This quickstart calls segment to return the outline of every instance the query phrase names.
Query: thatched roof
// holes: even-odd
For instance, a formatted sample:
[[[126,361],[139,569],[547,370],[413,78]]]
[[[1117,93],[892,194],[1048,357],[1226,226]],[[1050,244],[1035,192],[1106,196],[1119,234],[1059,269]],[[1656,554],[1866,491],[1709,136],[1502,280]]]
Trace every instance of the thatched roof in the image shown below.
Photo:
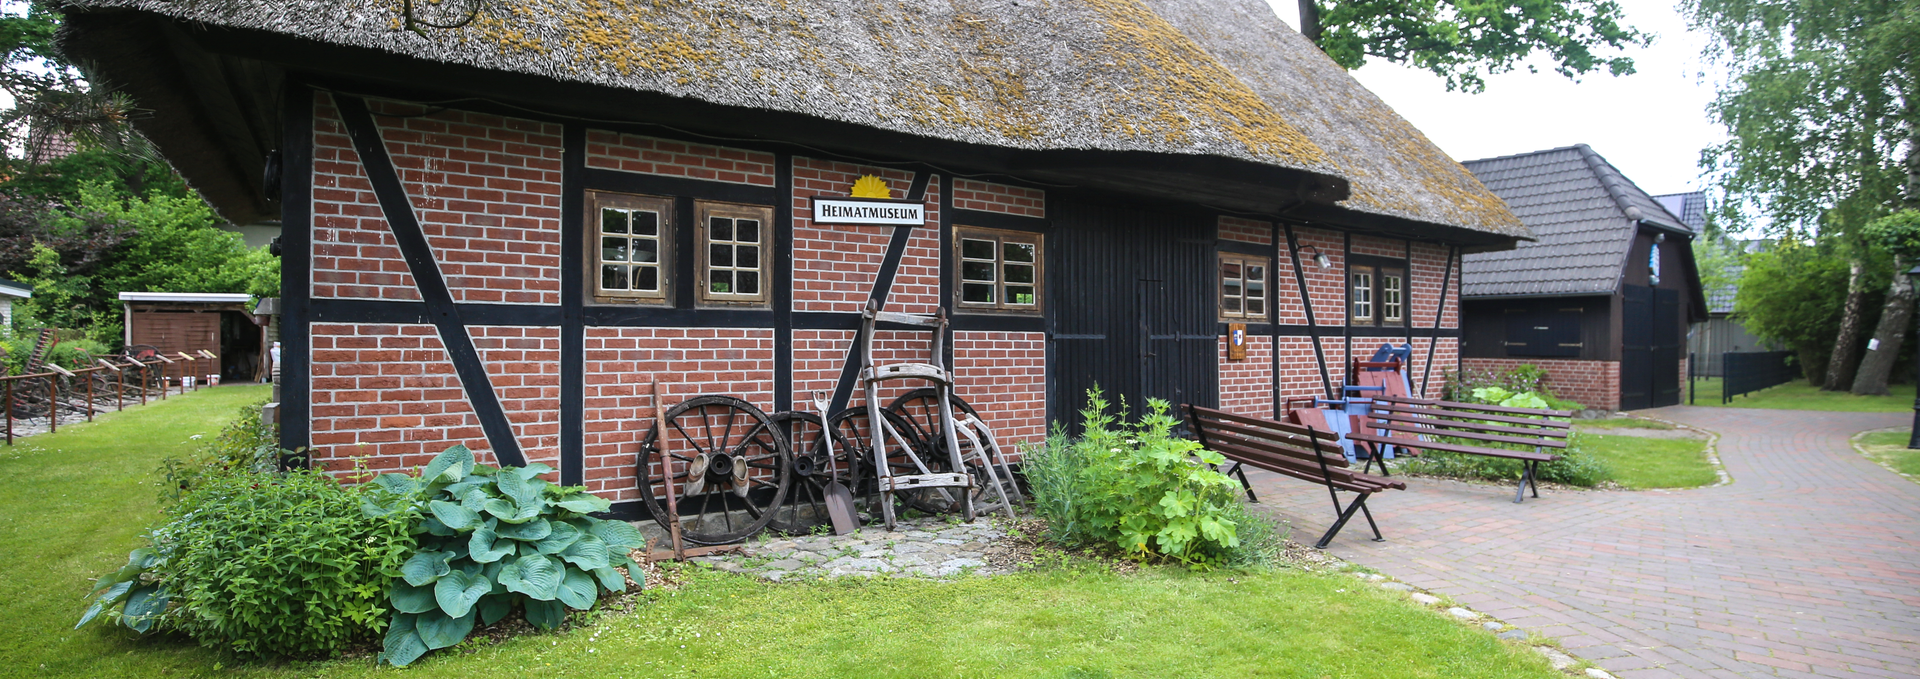
[[[1340,207],[1361,212],[1520,238],[1529,234],[1497,199],[1434,145],[1275,16],[1262,0],[416,0],[421,19],[448,24],[462,17],[450,8],[486,8],[465,27],[405,31],[397,0],[79,0],[81,9],[130,8],[227,28],[280,34],[432,61],[768,110],[971,144],[1033,151],[1083,150],[1221,157],[1347,179],[1352,195]]]

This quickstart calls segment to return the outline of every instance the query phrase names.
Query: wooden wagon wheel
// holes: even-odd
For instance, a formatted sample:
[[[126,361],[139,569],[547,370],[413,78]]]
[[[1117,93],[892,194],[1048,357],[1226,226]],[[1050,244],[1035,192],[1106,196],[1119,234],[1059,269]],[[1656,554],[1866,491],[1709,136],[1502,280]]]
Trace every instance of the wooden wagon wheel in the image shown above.
[[[835,442],[831,457],[828,456],[827,435],[819,415],[802,412],[781,412],[772,416],[773,422],[786,437],[792,452],[793,482],[790,487],[787,499],[775,512],[769,528],[791,535],[811,534],[817,526],[831,525],[827,502],[829,484],[836,480],[850,490],[858,486],[856,475],[857,464],[848,454],[848,449]]]
[[[709,545],[736,542],[754,534],[770,522],[788,493],[792,469],[790,448],[784,434],[764,412],[749,403],[733,397],[712,395],[696,397],[670,408],[664,416],[664,441],[655,441],[660,435],[651,431],[641,445],[639,468],[643,501],[662,528],[670,530],[663,485],[669,477],[676,490],[682,537],[689,542]],[[670,464],[661,466],[663,448]]]
[[[956,435],[967,471],[973,480],[973,497],[976,511],[998,511],[1003,501],[1017,503],[1024,497],[1007,465],[985,438],[992,434],[967,428],[964,423],[969,417],[984,422],[975,409],[956,394],[949,398],[955,418],[961,421],[963,429]],[[946,449],[946,439],[938,407],[938,390],[929,387],[911,390],[888,405],[887,412],[897,415],[909,424],[926,449],[922,456],[944,461],[950,459]],[[998,468],[996,474],[990,474],[982,462],[989,460]],[[939,511],[956,512],[961,510],[955,503],[951,506],[938,507]],[[1000,492],[993,492],[992,485],[996,479],[1001,486]]]

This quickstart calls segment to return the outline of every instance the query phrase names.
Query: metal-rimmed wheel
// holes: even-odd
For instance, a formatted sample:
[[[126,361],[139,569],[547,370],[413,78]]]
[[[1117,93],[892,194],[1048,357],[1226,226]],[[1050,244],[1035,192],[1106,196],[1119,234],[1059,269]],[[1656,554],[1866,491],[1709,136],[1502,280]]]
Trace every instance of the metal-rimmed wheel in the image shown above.
[[[836,451],[844,451],[852,462],[853,475],[858,484],[850,487],[856,497],[870,499],[879,496],[875,458],[872,442],[873,433],[865,407],[846,409],[828,419]],[[889,442],[886,458],[889,473],[894,476],[924,474],[908,455],[909,450],[925,464],[928,472],[945,471],[945,459],[931,459],[926,452],[926,447],[914,434],[909,422],[883,409],[883,416],[896,436]],[[945,503],[928,496],[940,489],[897,491],[896,496],[905,506],[928,512],[937,512]],[[869,513],[879,515],[875,505],[869,504]]]
[[[974,408],[955,393],[949,397],[953,414],[960,427],[955,431],[964,467],[973,480],[973,497],[976,514],[1004,510],[1008,505],[1022,503],[1023,495],[992,433]],[[946,449],[946,439],[938,404],[938,389],[929,387],[915,389],[901,396],[888,405],[887,411],[908,422],[926,450],[922,455],[945,461],[950,459]],[[939,507],[937,511],[956,512],[961,510],[955,502],[952,506]],[[995,468],[990,474],[986,466],[990,460]],[[993,490],[996,480],[1000,487],[999,493]]]
[[[771,419],[788,441],[792,455],[792,479],[786,500],[775,512],[768,528],[791,535],[809,535],[820,526],[831,526],[831,521],[827,502],[829,485],[836,481],[849,489],[856,488],[855,463],[846,456],[847,448],[835,445],[829,455],[828,437],[821,419],[812,413],[788,411],[774,414]]]
[[[651,431],[642,444],[639,465],[643,499],[661,527],[670,531],[664,483],[668,477],[674,483],[682,537],[688,542],[711,545],[735,542],[750,537],[769,523],[787,496],[792,474],[791,450],[785,436],[768,415],[748,402],[728,396],[698,396],[674,406],[664,414],[664,446],[655,440],[659,434]],[[663,451],[669,464],[661,466]]]

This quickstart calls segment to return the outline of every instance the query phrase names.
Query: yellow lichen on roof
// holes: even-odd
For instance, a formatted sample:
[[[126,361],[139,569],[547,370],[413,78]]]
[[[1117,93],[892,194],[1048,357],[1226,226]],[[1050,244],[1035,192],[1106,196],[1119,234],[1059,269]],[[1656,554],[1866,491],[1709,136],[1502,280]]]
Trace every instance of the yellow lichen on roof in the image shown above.
[[[1134,0],[1086,0],[1105,19],[1108,41],[1093,59],[1104,63],[1088,63],[1090,76],[1109,63],[1132,76],[1126,92],[1110,92],[1113,79],[1095,74],[1088,87],[1139,102],[1151,112],[1144,116],[1109,111],[1105,128],[1134,135],[1149,134],[1182,144],[1187,141],[1192,129],[1206,124],[1223,129],[1251,153],[1294,163],[1320,163],[1326,154],[1299,130],[1284,120],[1264,100],[1209,53],[1199,47],[1166,20]]]
[[[941,123],[990,131],[1006,139],[1032,140],[1041,134],[1041,120],[1029,97],[1028,72],[1004,52],[1013,44],[1014,37],[994,24],[988,17],[968,11],[956,11],[943,28],[954,44],[968,45],[974,51],[956,63],[959,84],[945,84],[930,78],[915,78],[906,83],[917,87],[898,87],[890,92],[891,103],[905,111],[921,124]]]

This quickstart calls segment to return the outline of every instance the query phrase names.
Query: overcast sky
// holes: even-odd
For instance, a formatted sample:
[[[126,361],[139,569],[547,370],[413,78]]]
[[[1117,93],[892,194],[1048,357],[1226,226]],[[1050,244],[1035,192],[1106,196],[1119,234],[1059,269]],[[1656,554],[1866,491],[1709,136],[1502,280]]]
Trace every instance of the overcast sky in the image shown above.
[[[1488,77],[1484,94],[1448,93],[1440,77],[1375,59],[1351,74],[1456,159],[1463,161],[1586,143],[1647,192],[1658,195],[1705,188],[1698,162],[1701,148],[1725,140],[1724,131],[1709,119],[1706,107],[1713,97],[1713,81],[1701,78],[1703,37],[1690,32],[1670,0],[1620,0],[1627,24],[1656,36],[1652,46],[1631,51],[1638,73],[1618,78],[1602,73],[1574,82],[1543,66],[1538,74],[1517,71]],[[1297,27],[1297,0],[1268,0],[1283,21]]]

